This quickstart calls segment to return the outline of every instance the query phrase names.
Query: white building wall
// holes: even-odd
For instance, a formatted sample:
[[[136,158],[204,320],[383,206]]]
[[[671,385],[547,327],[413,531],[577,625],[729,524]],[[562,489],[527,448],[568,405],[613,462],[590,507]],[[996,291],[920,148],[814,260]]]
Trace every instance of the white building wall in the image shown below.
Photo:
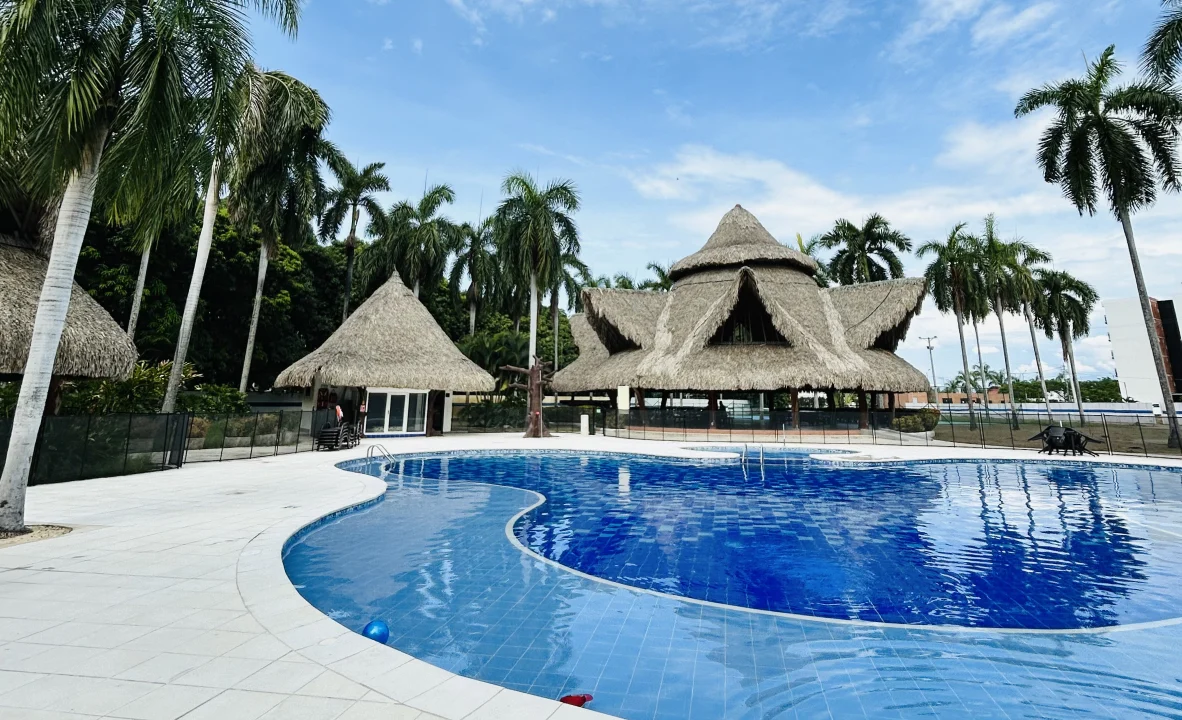
[[[1126,397],[1131,397],[1138,402],[1162,404],[1163,399],[1151,350],[1149,334],[1143,319],[1140,303],[1137,298],[1102,301],[1117,372],[1117,378]]]

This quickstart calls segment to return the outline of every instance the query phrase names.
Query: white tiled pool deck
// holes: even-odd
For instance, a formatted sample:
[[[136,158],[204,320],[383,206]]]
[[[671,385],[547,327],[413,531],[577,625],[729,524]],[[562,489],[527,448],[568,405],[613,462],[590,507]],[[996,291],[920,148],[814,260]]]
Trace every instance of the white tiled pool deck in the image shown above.
[[[463,720],[587,719],[605,716],[454,675],[355,634],[310,606],[287,580],[280,556],[284,541],[304,525],[326,514],[380,495],[386,487],[379,479],[336,469],[335,463],[366,454],[364,446],[351,451],[191,465],[175,471],[36,487],[29,491],[28,523],[72,525],[74,532],[63,537],[0,549],[0,718],[7,720],[62,720],[68,718],[118,718],[134,720],[249,720],[277,718],[304,720]],[[398,440],[385,443],[394,452],[488,448],[592,449],[682,455],[681,443],[562,436],[538,442],[497,435]],[[1033,458],[1033,452],[913,447],[847,446],[863,459],[979,458]],[[1182,466],[1180,461],[1103,456],[1099,461]]]

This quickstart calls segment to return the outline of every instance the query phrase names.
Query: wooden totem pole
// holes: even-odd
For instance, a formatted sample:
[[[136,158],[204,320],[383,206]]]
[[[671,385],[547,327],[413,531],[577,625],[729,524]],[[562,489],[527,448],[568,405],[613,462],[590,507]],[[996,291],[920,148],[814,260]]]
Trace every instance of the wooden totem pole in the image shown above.
[[[510,388],[526,390],[528,395],[527,404],[527,413],[525,438],[536,438],[551,437],[545,425],[542,414],[544,390],[550,383],[553,378],[552,364],[536,360],[532,368],[526,369],[513,366],[502,366],[502,370],[526,376],[526,383],[511,383]]]

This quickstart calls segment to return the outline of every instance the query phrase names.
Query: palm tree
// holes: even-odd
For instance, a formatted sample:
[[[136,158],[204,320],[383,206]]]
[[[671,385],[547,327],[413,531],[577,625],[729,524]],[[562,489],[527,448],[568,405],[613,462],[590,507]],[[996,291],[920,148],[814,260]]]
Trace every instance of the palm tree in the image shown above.
[[[627,273],[621,272],[614,275],[610,282],[606,287],[613,287],[617,289],[621,289],[632,290],[639,289],[635,280]]]
[[[22,531],[25,491],[53,369],[72,293],[74,273],[106,156],[116,167],[136,169],[113,181],[130,185],[152,183],[163,174],[160,163],[183,117],[181,108],[198,94],[206,97],[208,110],[223,106],[235,73],[245,64],[249,48],[245,7],[256,7],[294,34],[300,6],[295,0],[188,0],[160,0],[148,11],[141,2],[78,0],[66,3],[38,3],[27,0],[4,0],[0,8],[0,147],[6,146],[18,131],[28,129],[29,162],[26,171],[44,196],[60,198],[51,252],[14,417],[4,469],[0,479],[0,530]]]
[[[327,193],[320,226],[320,236],[323,241],[337,235],[347,214],[350,218],[349,233],[345,239],[346,273],[342,310],[342,322],[348,318],[356,251],[358,241],[357,232],[360,214],[363,209],[371,219],[384,215],[374,194],[390,189],[388,178],[381,172],[385,163],[372,163],[359,170],[346,159],[329,166],[337,179],[338,187]]]
[[[1018,273],[1013,275],[1015,297],[1022,311],[1030,332],[1035,362],[1039,377],[1043,400],[1049,419],[1054,416],[1050,402],[1044,368],[1041,359],[1041,354],[1036,333],[1037,322],[1035,308],[1040,298],[1045,293],[1034,273],[1034,268],[1028,265],[1023,265]]]
[[[935,305],[943,312],[951,312],[955,315],[960,342],[964,377],[971,377],[964,334],[964,317],[971,310],[970,302],[977,292],[978,281],[974,271],[974,258],[970,246],[970,238],[963,232],[967,224],[961,223],[954,227],[945,242],[929,241],[918,248],[917,255],[922,258],[930,254],[934,256],[933,261],[924,271]],[[976,419],[973,406],[973,397],[971,391],[967,393],[970,427],[976,430]]]
[[[452,266],[449,281],[450,289],[458,295],[463,276],[467,275],[469,282],[466,294],[469,310],[469,335],[475,334],[478,305],[491,292],[498,268],[494,245],[494,232],[495,224],[492,218],[487,218],[474,226],[464,222],[456,231],[458,242],[457,258]]]
[[[589,268],[580,259],[577,255],[571,252],[564,252],[554,267],[554,274],[551,285],[551,315],[553,334],[553,370],[557,371],[559,367],[559,297],[560,291],[566,293],[568,310],[576,306],[581,290],[579,279],[589,273]]]
[[[372,286],[375,280],[383,282],[390,277],[394,269],[398,269],[403,280],[418,299],[423,281],[433,282],[442,272],[448,257],[457,246],[456,228],[449,219],[439,214],[443,206],[455,201],[455,193],[449,185],[441,184],[428,189],[418,203],[403,201],[395,204],[387,213],[372,216],[370,233],[379,237],[379,241],[368,251],[365,266],[366,284]]]
[[[317,100],[320,109],[307,119],[312,121],[286,138],[276,138],[254,162],[234,166],[230,182],[230,208],[237,224],[246,229],[257,225],[261,234],[258,275],[239,387],[240,392],[246,392],[253,357],[269,259],[277,249],[281,238],[289,247],[311,240],[311,222],[325,191],[320,165],[341,160],[340,152],[323,136],[331,113],[316,91],[306,87],[299,92],[311,93]],[[274,126],[282,127],[282,122],[275,121]]]
[[[1054,107],[1058,114],[1041,138],[1038,159],[1046,182],[1059,185],[1080,213],[1095,214],[1101,190],[1122,227],[1128,247],[1148,338],[1157,338],[1156,323],[1144,280],[1131,222],[1132,213],[1155,202],[1159,182],[1167,190],[1182,190],[1178,172],[1177,125],[1182,118],[1182,100],[1172,87],[1157,81],[1143,81],[1116,88],[1110,86],[1121,70],[1112,45],[1094,63],[1089,63],[1086,78],[1047,85],[1029,92],[1017,104],[1014,115],[1021,117],[1044,107]],[[1170,429],[1169,447],[1179,447],[1178,420],[1159,342],[1150,342]]]
[[[206,131],[213,150],[204,202],[204,212],[194,265],[183,312],[168,386],[162,406],[162,412],[172,413],[182,381],[189,342],[196,320],[202,285],[212,243],[222,184],[221,168],[255,162],[278,137],[285,137],[299,127],[314,123],[321,104],[319,97],[306,86],[285,73],[262,70],[248,62],[235,79],[227,101],[219,106],[215,120]]]
[[[554,274],[554,267],[564,254],[578,255],[580,246],[577,228],[571,216],[580,206],[579,194],[574,184],[567,180],[555,180],[542,188],[531,175],[518,172],[506,177],[501,190],[507,196],[498,209],[496,216],[502,238],[505,266],[520,280],[528,278],[530,291],[529,310],[530,324],[529,347],[529,361],[531,365],[537,361],[537,327],[539,303],[538,278],[551,278]]]
[[[1019,420],[1014,400],[1014,389],[1008,345],[1004,322],[1005,313],[1019,311],[1021,292],[1032,265],[1051,261],[1048,254],[1021,240],[1003,241],[997,236],[994,215],[985,218],[983,235],[979,239],[976,251],[981,284],[991,310],[998,318],[1005,368],[1005,381],[1007,385],[1012,425],[1019,428]]]
[[[817,270],[814,275],[814,279],[821,288],[828,288],[831,283],[828,264],[820,255],[818,251],[822,248],[821,241],[821,236],[815,236],[806,242],[800,233],[796,233],[796,238],[800,252],[814,260],[817,265]]]
[[[669,274],[670,266],[651,262],[646,265],[646,269],[653,273],[655,277],[641,282],[640,289],[662,292],[666,292],[672,289],[673,282]]]
[[[867,218],[861,228],[844,219],[839,219],[833,229],[818,238],[819,246],[826,249],[840,248],[828,265],[828,270],[840,284],[845,285],[873,282],[903,277],[903,265],[896,252],[910,251],[912,245],[911,240],[900,232],[891,228],[888,222],[880,215],[874,214]]]
[[[1053,339],[1057,334],[1062,347],[1063,357],[1070,370],[1072,392],[1076,400],[1081,423],[1086,422],[1073,349],[1073,339],[1087,337],[1090,330],[1090,315],[1099,297],[1092,286],[1063,271],[1036,269],[1035,275],[1042,294],[1037,303],[1038,319],[1048,338]]]
[[[1162,4],[1168,9],[1159,21],[1153,33],[1147,41],[1142,53],[1142,66],[1151,77],[1164,84],[1173,84],[1177,77],[1179,65],[1182,64],[1182,0],[1162,0]]]

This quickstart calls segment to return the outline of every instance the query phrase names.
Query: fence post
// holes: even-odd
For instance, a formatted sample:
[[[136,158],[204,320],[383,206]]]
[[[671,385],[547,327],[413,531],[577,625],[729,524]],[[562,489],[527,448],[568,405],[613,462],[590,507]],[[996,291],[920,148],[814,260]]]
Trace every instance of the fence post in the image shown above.
[[[1137,417],[1137,425],[1142,442],[1142,448],[1144,456],[1148,457],[1147,447],[1146,445],[1142,428],[1141,429],[1140,417]]]
[[[224,420],[221,446],[219,449],[219,463],[223,460],[224,456],[224,452],[226,439],[226,434],[228,431],[228,423],[229,415]]]
[[[129,449],[131,433],[134,415],[128,412],[128,423],[125,441],[124,458],[124,462],[121,474],[126,474],[128,462]]]
[[[1106,418],[1106,414],[1101,414],[1102,424],[1103,430],[1105,435],[1105,439],[1108,449],[1110,456],[1113,455],[1113,451],[1111,439],[1111,436],[1107,427]]]
[[[284,410],[280,410],[276,432],[276,438],[274,455],[277,456],[279,453],[280,442],[283,429]]]

